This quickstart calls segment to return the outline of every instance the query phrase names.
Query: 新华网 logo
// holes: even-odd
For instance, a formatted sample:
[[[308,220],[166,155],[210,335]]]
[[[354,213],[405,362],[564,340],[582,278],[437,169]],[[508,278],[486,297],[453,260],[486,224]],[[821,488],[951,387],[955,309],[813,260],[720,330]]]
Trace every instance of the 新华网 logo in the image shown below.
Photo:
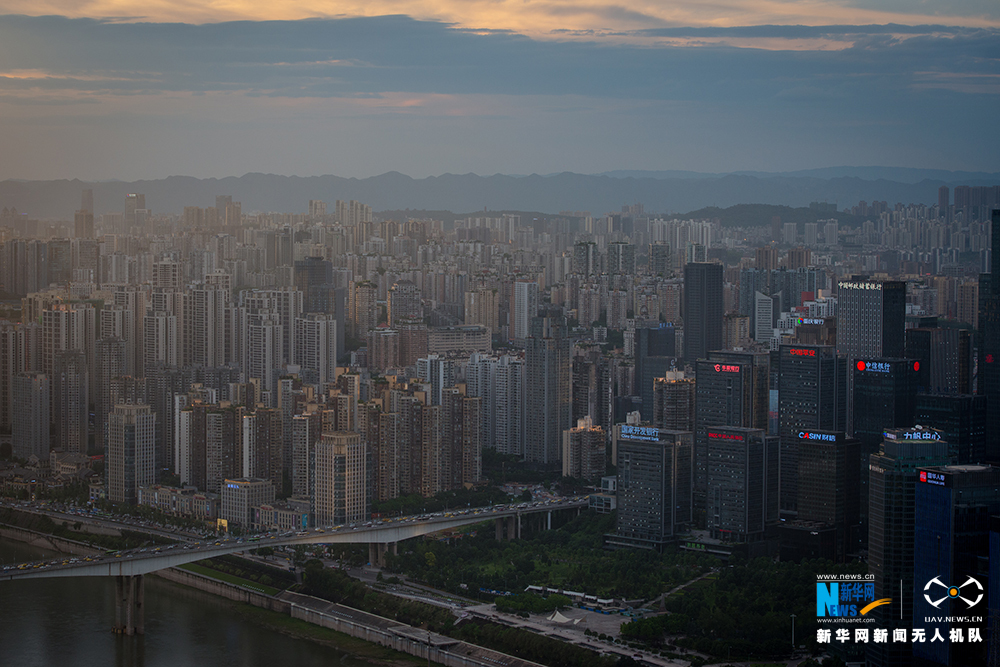
[[[874,582],[845,582],[817,582],[817,617],[849,617],[864,616],[874,608],[891,602],[891,598],[875,599]]]

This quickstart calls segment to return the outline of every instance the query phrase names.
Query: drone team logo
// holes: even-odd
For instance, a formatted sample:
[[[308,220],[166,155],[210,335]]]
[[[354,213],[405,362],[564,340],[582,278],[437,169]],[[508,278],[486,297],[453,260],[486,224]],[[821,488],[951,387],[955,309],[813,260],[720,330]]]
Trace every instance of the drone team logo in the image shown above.
[[[984,597],[982,584],[976,579],[970,576],[966,582],[960,586],[946,585],[937,577],[927,582],[924,588],[924,598],[931,605],[938,609],[945,600],[961,599],[971,608],[978,604]],[[936,600],[931,596],[944,595]],[[970,599],[972,595],[976,595],[975,599]],[[945,590],[940,592],[939,588]],[[962,594],[965,588],[965,595]]]

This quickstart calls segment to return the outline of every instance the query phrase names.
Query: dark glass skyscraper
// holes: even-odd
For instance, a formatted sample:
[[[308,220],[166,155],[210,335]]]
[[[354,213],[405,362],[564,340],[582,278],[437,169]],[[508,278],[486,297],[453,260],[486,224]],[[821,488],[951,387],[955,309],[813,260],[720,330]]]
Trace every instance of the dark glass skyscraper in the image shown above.
[[[987,412],[988,416],[986,453],[987,461],[1000,461],[1000,209],[994,209],[992,213],[991,264],[991,274],[981,274],[979,284],[979,323],[980,331],[977,393],[985,395],[988,403]]]
[[[641,414],[644,421],[653,421],[653,382],[655,378],[663,377],[676,359],[675,344],[675,332],[672,325],[661,323],[658,327],[638,328],[635,332],[635,378],[637,386],[635,394],[642,398]]]
[[[707,472],[706,466],[708,441],[707,432],[713,426],[729,426],[762,429],[767,429],[768,406],[769,355],[744,352],[711,352],[708,359],[696,362],[695,419],[695,484],[694,499],[697,523],[703,523],[702,516],[706,506]]]
[[[875,599],[892,598],[891,604],[878,607],[872,613],[876,620],[875,627],[888,629],[904,628],[909,632],[912,625],[913,604],[912,587],[914,556],[914,497],[919,467],[949,465],[948,446],[939,433],[931,429],[894,429],[886,432],[881,452],[870,457],[869,575],[874,575]],[[868,664],[878,667],[908,666],[912,664],[911,643],[889,643],[868,645]]]
[[[949,453],[956,464],[972,464],[985,462],[986,458],[987,398],[981,395],[961,394],[917,394],[913,422],[940,430],[943,438],[949,443]]]
[[[604,541],[610,546],[625,546],[661,550],[664,545],[674,540],[680,529],[691,523],[692,437],[690,432],[669,431],[650,427],[618,424],[616,462],[618,473],[617,491],[618,501],[617,534],[607,536]]]
[[[913,627],[924,627],[929,638],[937,628],[941,636],[950,638],[952,629],[962,632],[963,641],[917,642],[913,644],[914,658],[944,665],[987,665],[986,647],[987,631],[985,622],[948,621],[959,616],[984,618],[987,604],[985,593],[989,581],[983,566],[989,559],[989,518],[1000,510],[1000,468],[976,465],[957,465],[921,468],[918,472],[914,495],[914,510]],[[967,642],[969,627],[975,627],[983,641]],[[948,599],[950,587],[958,587],[959,599]],[[940,618],[938,622],[928,622],[928,618]]]
[[[834,547],[828,552],[809,555],[844,563],[860,546],[859,531],[859,503],[860,487],[857,472],[860,466],[859,442],[853,438],[847,438],[843,432],[815,430],[805,430],[798,433],[798,473],[799,489],[797,505],[798,521],[813,524],[821,524],[834,528]],[[782,547],[782,559],[786,558],[784,541]],[[811,526],[809,532],[815,532],[816,528]]]
[[[907,329],[905,333],[905,358],[921,362],[918,374],[918,385],[921,391],[942,394],[948,393],[965,394],[972,392],[973,368],[971,330],[954,327],[923,326]]]
[[[783,514],[793,517],[797,510],[798,492],[798,448],[801,432],[813,430],[846,431],[847,383],[846,362],[831,346],[814,346],[782,345],[779,350],[779,432],[781,447],[781,509]]]
[[[889,428],[905,428],[913,425],[913,419],[918,377],[921,367],[921,362],[907,359],[873,358],[858,358],[850,368],[854,386],[853,407],[853,435],[860,440],[866,456],[876,452],[883,439],[883,432]]]
[[[869,476],[868,458],[879,451],[885,429],[898,428],[908,428],[914,424],[914,408],[921,362],[907,359],[873,358],[864,357],[854,360],[849,371],[853,386],[852,409],[852,435],[860,441],[861,455],[860,482],[860,519],[863,531],[862,539],[867,540]]]
[[[766,434],[764,430],[721,426],[707,429],[707,443],[706,459],[707,479],[707,527],[715,539],[739,542],[750,542],[765,539],[767,527],[778,523],[778,510],[779,468],[777,439]]]
[[[559,313],[553,312],[545,315],[532,318],[526,345],[527,404],[526,425],[525,460],[547,469],[555,469],[561,465],[561,452],[562,432],[571,428],[571,367],[570,344],[566,334],[566,319]]]
[[[707,357],[708,352],[721,349],[723,344],[723,265],[715,263],[688,263],[684,268],[683,316],[684,320],[684,357],[690,362]]]

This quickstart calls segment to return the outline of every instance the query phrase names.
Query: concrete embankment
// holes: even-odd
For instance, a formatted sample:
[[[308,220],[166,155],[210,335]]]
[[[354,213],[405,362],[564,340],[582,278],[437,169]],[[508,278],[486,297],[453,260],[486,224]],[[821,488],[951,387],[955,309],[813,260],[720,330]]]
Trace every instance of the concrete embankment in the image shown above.
[[[155,575],[172,582],[184,585],[234,601],[248,604],[284,614],[289,614],[291,605],[287,602],[275,597],[252,591],[242,587],[178,568],[168,568],[154,573]]]
[[[242,587],[195,573],[176,569],[168,569],[156,573],[163,578],[232,600],[271,610],[360,639],[450,667],[495,667],[500,664],[510,667],[545,667],[538,664],[404,624],[379,616],[310,596],[287,592],[271,596],[248,590]]]
[[[69,554],[86,556],[104,553],[102,549],[78,541],[46,534],[28,529],[0,524],[0,538],[21,542],[38,547]]]

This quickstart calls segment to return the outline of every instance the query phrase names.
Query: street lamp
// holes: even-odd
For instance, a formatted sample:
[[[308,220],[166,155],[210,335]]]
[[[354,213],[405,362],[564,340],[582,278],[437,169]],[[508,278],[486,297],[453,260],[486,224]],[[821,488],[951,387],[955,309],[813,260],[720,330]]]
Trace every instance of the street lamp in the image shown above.
[[[796,616],[794,613],[790,615],[791,617],[791,639],[793,651],[794,653],[795,645],[794,633],[795,625],[795,620]]]

